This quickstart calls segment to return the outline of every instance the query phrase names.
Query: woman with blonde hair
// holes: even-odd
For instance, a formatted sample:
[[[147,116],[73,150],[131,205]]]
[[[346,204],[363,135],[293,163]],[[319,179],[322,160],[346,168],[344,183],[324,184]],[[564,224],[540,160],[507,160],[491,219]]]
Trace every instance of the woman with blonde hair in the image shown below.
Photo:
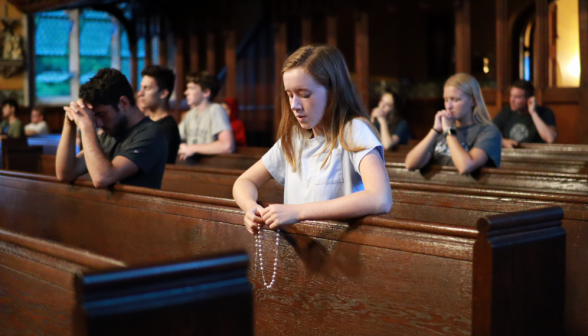
[[[461,174],[468,174],[481,167],[499,167],[501,156],[501,136],[499,131],[492,123],[482,96],[480,87],[476,79],[468,74],[458,73],[447,80],[444,87],[444,96],[445,110],[441,110],[436,114],[433,127],[424,139],[408,153],[405,162],[406,168],[410,170],[419,169],[430,163],[440,165],[454,165]]]
[[[278,134],[279,141],[253,166],[240,176],[234,185],[233,192],[234,199],[245,212],[244,222],[248,230],[254,234],[264,227],[275,229],[282,225],[292,224],[303,220],[344,219],[388,212],[392,205],[392,196],[388,177],[384,164],[383,148],[369,119],[369,115],[352,82],[343,56],[335,47],[324,45],[313,45],[300,48],[286,59],[282,71],[282,80],[278,85],[277,98],[282,111]],[[257,203],[258,191],[272,177],[284,187],[284,204],[274,204],[265,208]]]

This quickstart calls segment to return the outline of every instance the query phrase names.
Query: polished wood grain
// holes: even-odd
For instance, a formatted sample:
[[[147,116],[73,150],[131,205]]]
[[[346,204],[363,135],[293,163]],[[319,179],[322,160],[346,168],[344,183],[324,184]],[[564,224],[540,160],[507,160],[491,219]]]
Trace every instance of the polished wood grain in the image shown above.
[[[259,288],[260,272],[250,272],[255,285],[256,333],[265,334],[280,332],[290,334],[317,332],[324,334],[338,334],[343,330],[352,334],[374,334],[383,333],[421,335],[470,333],[472,313],[472,265],[477,261],[472,247],[479,236],[474,217],[463,223],[446,224],[376,217],[369,217],[355,222],[305,222],[283,229],[279,252],[278,281],[271,291]],[[8,219],[2,225],[15,228],[28,235],[50,239],[75,247],[81,247],[102,255],[113,256],[131,265],[143,263],[176,259],[238,248],[253,252],[253,239],[242,226],[242,212],[234,207],[214,205],[223,200],[198,196],[201,203],[178,199],[197,196],[125,186],[116,186],[114,191],[93,189],[87,181],[79,181],[73,186],[57,183],[49,176],[2,173],[0,191],[11,199],[11,204],[0,203],[0,217]],[[521,222],[523,232],[540,230],[554,223],[534,220]],[[264,246],[267,260],[274,250],[274,233],[270,232]],[[533,218],[551,218],[560,214],[557,209],[547,209]],[[33,211],[24,205],[37,202],[43,203],[46,211]],[[65,208],[71,209],[66,221],[58,214]],[[533,315],[536,307],[524,307]],[[488,268],[499,270],[501,265]],[[555,235],[548,241],[560,238]]]

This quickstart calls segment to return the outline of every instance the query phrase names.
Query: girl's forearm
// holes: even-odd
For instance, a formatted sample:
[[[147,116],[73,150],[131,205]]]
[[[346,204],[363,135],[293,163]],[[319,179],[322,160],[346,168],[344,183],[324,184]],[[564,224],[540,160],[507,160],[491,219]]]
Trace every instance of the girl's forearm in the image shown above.
[[[331,200],[309,203],[298,205],[299,209],[299,220],[319,220],[323,219],[336,220],[354,218],[369,215],[377,215],[389,212],[393,204],[391,190],[382,192],[373,192],[365,190]]]
[[[233,187],[233,197],[241,209],[245,211],[257,206],[258,190],[255,184],[247,179],[239,178],[235,183]]]

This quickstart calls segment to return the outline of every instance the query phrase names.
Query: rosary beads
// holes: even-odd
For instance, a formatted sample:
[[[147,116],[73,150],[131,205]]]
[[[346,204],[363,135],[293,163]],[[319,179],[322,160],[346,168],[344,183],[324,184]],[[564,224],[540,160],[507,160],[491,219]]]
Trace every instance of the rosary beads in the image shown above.
[[[278,259],[280,230],[278,229],[276,232],[276,251],[275,255],[273,273],[271,281],[269,284],[266,281],[264,270],[264,265],[262,252],[263,248],[262,246],[262,242],[265,238],[265,230],[261,228],[255,236],[255,265],[257,270],[257,262],[259,258],[260,269],[262,276],[264,286],[268,289],[274,285],[276,279],[277,271],[277,267]]]

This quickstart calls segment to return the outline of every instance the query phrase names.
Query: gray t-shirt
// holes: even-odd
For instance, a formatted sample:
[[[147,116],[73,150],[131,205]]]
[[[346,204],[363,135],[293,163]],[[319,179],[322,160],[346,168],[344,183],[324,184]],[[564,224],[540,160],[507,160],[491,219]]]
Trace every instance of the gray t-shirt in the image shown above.
[[[501,158],[501,142],[502,140],[500,132],[497,127],[491,124],[486,125],[478,124],[474,124],[469,126],[461,127],[456,128],[457,132],[457,137],[462,147],[468,152],[473,148],[478,148],[483,150],[488,156],[488,160],[484,167],[499,167]],[[435,146],[428,149],[433,153],[433,157],[430,163],[437,165],[454,166],[450,150],[448,146],[444,134],[437,135]]]
[[[320,136],[310,139],[297,138],[294,143],[295,152],[298,153],[301,147],[297,170],[293,172],[291,167],[286,160],[282,148],[281,139],[261,158],[264,165],[277,182],[284,186],[284,204],[300,204],[335,199],[356,192],[364,190],[363,184],[359,169],[360,162],[374,147],[382,158],[381,164],[384,165],[384,151],[381,143],[364,121],[355,118],[346,129],[348,143],[365,148],[357,152],[351,152],[344,149],[339,142],[334,149],[325,166],[320,169],[329,151],[322,152],[325,142],[325,136]]]
[[[230,122],[227,113],[221,105],[216,103],[212,103],[199,115],[196,109],[189,110],[184,119],[179,126],[181,140],[186,142],[188,145],[199,144],[206,144],[214,142],[218,140],[218,134],[225,130],[232,130]]]

